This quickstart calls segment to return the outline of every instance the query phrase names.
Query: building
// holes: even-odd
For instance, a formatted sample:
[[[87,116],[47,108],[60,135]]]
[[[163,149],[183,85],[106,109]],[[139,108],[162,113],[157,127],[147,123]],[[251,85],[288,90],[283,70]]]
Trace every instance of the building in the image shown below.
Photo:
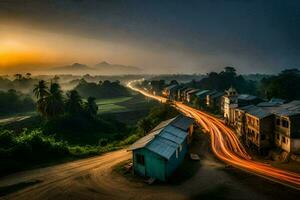
[[[270,149],[273,143],[273,136],[274,118],[273,114],[267,111],[266,110],[256,106],[248,106],[247,110],[245,113],[245,133],[246,144],[253,147],[259,151],[261,153],[265,153],[269,149]]]
[[[274,129],[275,139],[275,145],[285,151],[293,153],[300,153],[300,101],[296,100],[285,104],[280,105],[276,107],[270,107],[265,109],[267,109],[275,115],[275,125]]]
[[[200,101],[200,105],[205,105],[206,103],[206,95],[210,93],[212,91],[208,90],[200,90],[202,91],[198,91],[195,95],[195,97],[197,97]]]
[[[171,85],[167,87],[165,87],[162,94],[169,99],[176,100],[177,96],[177,91],[179,87],[180,86],[176,84],[172,84],[174,85]]]
[[[253,105],[250,105],[242,107],[237,107],[234,111],[234,127],[239,138],[242,138],[244,141],[246,138],[246,113],[250,110],[255,108],[255,106]]]
[[[231,126],[234,122],[234,109],[238,107],[238,95],[236,90],[232,87],[231,87],[227,90],[225,90],[225,94],[223,97],[223,105],[222,110],[226,123],[231,124]]]
[[[166,181],[172,174],[181,163],[185,156],[188,151],[188,144],[190,143],[194,129],[194,119],[180,115],[172,119],[162,122],[145,136],[134,143],[129,148],[133,153],[133,167],[134,173],[143,176],[154,178],[162,181]]]
[[[177,93],[177,99],[178,101],[182,101],[183,99],[183,93],[185,89],[186,91],[187,87],[185,86],[181,86],[183,87],[178,88]]]
[[[270,101],[268,102],[263,102],[256,105],[258,106],[251,105],[235,108],[234,121],[234,126],[237,133],[241,138],[245,139],[246,143],[251,146],[255,146],[259,150],[269,149],[268,148],[273,145],[287,152],[292,153],[300,153],[300,101],[293,101],[282,105],[282,101]]]
[[[251,95],[247,94],[242,94],[238,95],[238,105],[241,106],[252,105],[250,104],[255,105],[259,103],[263,101],[262,100],[256,96]]]
[[[208,108],[220,110],[222,105],[222,97],[224,94],[224,92],[218,92],[216,91],[215,93],[211,94],[207,94],[206,97],[206,104]]]
[[[192,102],[194,99],[196,95],[196,93],[200,91],[199,89],[195,89],[188,91],[186,96],[186,100],[188,103],[192,103]]]
[[[195,89],[193,88],[186,88],[186,89],[182,91],[181,99],[183,102],[187,101],[187,96],[188,92],[192,91],[193,90]]]

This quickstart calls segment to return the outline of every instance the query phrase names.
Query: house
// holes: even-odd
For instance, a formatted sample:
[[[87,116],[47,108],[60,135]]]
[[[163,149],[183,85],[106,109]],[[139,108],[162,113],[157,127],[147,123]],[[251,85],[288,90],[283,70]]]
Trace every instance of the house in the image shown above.
[[[236,90],[232,87],[231,87],[227,90],[225,90],[225,94],[223,97],[223,105],[222,110],[226,123],[231,124],[235,123],[234,122],[234,109],[238,107],[238,95]]]
[[[288,103],[280,105],[276,107],[270,108],[268,108],[270,112],[272,112],[275,116],[275,127],[274,131],[275,137],[275,145],[285,151],[293,153],[300,153],[300,100],[295,100],[297,101],[292,101]]]
[[[183,99],[183,93],[185,89],[186,91],[187,87],[185,86],[181,86],[183,87],[178,88],[177,93],[177,99],[178,101],[182,101]]]
[[[249,105],[247,106],[241,107],[237,107],[234,111],[234,127],[236,131],[238,137],[244,139],[245,141],[246,135],[246,113],[250,110],[255,108],[255,106],[253,105]]]
[[[188,151],[188,146],[193,133],[194,119],[180,115],[172,119],[162,122],[145,136],[137,141],[129,147],[133,154],[133,167],[134,173],[143,176],[154,178],[162,181],[166,181],[172,174],[182,162],[185,156]]]
[[[245,133],[246,144],[253,147],[260,152],[263,153],[270,148],[271,148],[273,141],[273,136],[274,118],[273,114],[267,111],[266,110],[256,106],[252,106],[247,108],[247,110],[245,114]]]
[[[255,105],[261,102],[262,102],[262,100],[256,96],[251,95],[247,94],[241,94],[239,95],[238,96],[238,105],[241,106],[251,105],[251,104]]]
[[[176,100],[177,94],[177,90],[179,86],[180,85],[174,84],[172,85],[171,85],[165,88],[164,89],[162,94],[169,99]]]
[[[183,90],[182,95],[182,101],[187,101],[187,96],[188,92],[192,91],[193,90],[195,89],[193,88],[185,88],[187,89]]]
[[[193,99],[195,98],[195,94],[201,90],[197,89],[194,89],[189,91],[188,91],[186,96],[186,100],[188,103],[192,103]]]
[[[198,91],[195,95],[195,98],[198,98],[199,102],[199,107],[205,106],[206,104],[206,95],[212,92],[213,91],[207,90],[202,90]]]
[[[216,91],[215,93],[209,94],[206,95],[206,104],[208,108],[218,109],[219,110],[221,109],[222,97],[224,94],[224,92],[218,92]]]

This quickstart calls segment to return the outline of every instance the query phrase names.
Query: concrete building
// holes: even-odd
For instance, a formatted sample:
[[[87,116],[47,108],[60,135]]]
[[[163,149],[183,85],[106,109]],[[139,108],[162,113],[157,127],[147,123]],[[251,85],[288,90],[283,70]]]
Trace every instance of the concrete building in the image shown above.
[[[265,151],[269,149],[270,149],[273,143],[273,136],[274,118],[273,114],[259,107],[253,106],[251,106],[251,109],[249,106],[245,114],[245,134],[246,144],[253,147],[259,151],[261,153],[267,152]]]
[[[234,109],[238,107],[238,95],[236,90],[232,87],[229,88],[229,89],[225,91],[225,95],[223,97],[223,107],[222,109],[223,113],[226,123],[231,124],[231,126],[234,122]]]
[[[300,101],[296,100],[298,101],[293,101],[276,107],[266,108],[267,109],[275,115],[275,125],[274,129],[275,139],[275,145],[285,151],[293,153],[300,153]]]
[[[215,93],[209,94],[206,95],[206,104],[208,108],[220,110],[222,105],[222,97],[224,94],[224,92],[219,92],[215,91]]]
[[[144,137],[140,139],[128,148],[133,152],[133,165],[134,173],[143,176],[154,178],[162,181],[166,181],[172,174],[181,163],[185,156],[188,151],[188,144],[190,143],[194,129],[193,128],[194,124],[194,120],[191,118],[180,115],[180,116],[174,118],[161,123],[151,131]]]
[[[180,85],[175,84],[165,87],[162,93],[164,97],[165,97],[172,100],[176,100],[177,98],[177,91],[179,87],[179,86]]]
[[[192,102],[194,99],[196,95],[196,93],[200,91],[199,89],[195,89],[188,91],[186,95],[186,100],[188,103],[192,103]]]

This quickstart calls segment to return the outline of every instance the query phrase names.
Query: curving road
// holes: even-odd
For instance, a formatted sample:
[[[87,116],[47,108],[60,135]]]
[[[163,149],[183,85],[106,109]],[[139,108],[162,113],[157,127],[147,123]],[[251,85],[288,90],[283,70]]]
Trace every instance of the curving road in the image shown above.
[[[206,131],[210,133],[211,139],[211,147],[214,153],[218,158],[227,163],[234,166],[239,168],[256,174],[277,182],[296,188],[300,189],[300,174],[282,170],[271,166],[267,164],[262,163],[252,160],[238,139],[234,132],[218,119],[206,113],[190,107],[180,102],[174,102],[175,106],[182,112],[194,118]],[[136,81],[128,82],[128,87],[135,91],[139,92],[144,95],[151,98],[155,99],[161,102],[166,102],[167,99],[162,97],[153,95],[137,88],[133,86]]]

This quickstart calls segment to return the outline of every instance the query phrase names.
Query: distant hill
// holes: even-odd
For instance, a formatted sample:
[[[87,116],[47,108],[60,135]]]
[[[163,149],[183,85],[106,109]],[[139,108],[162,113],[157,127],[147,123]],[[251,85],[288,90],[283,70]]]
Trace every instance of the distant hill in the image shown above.
[[[73,64],[60,67],[53,68],[49,71],[52,73],[63,74],[72,74],[79,75],[88,74],[111,75],[132,74],[138,74],[142,73],[142,71],[139,67],[129,66],[117,64],[110,64],[104,61],[93,66],[89,66],[84,64],[76,63]]]
[[[140,68],[132,66],[128,66],[117,64],[110,64],[104,61],[104,62],[99,63],[94,66],[96,69],[98,71],[104,74],[134,74],[141,73],[142,70]]]

